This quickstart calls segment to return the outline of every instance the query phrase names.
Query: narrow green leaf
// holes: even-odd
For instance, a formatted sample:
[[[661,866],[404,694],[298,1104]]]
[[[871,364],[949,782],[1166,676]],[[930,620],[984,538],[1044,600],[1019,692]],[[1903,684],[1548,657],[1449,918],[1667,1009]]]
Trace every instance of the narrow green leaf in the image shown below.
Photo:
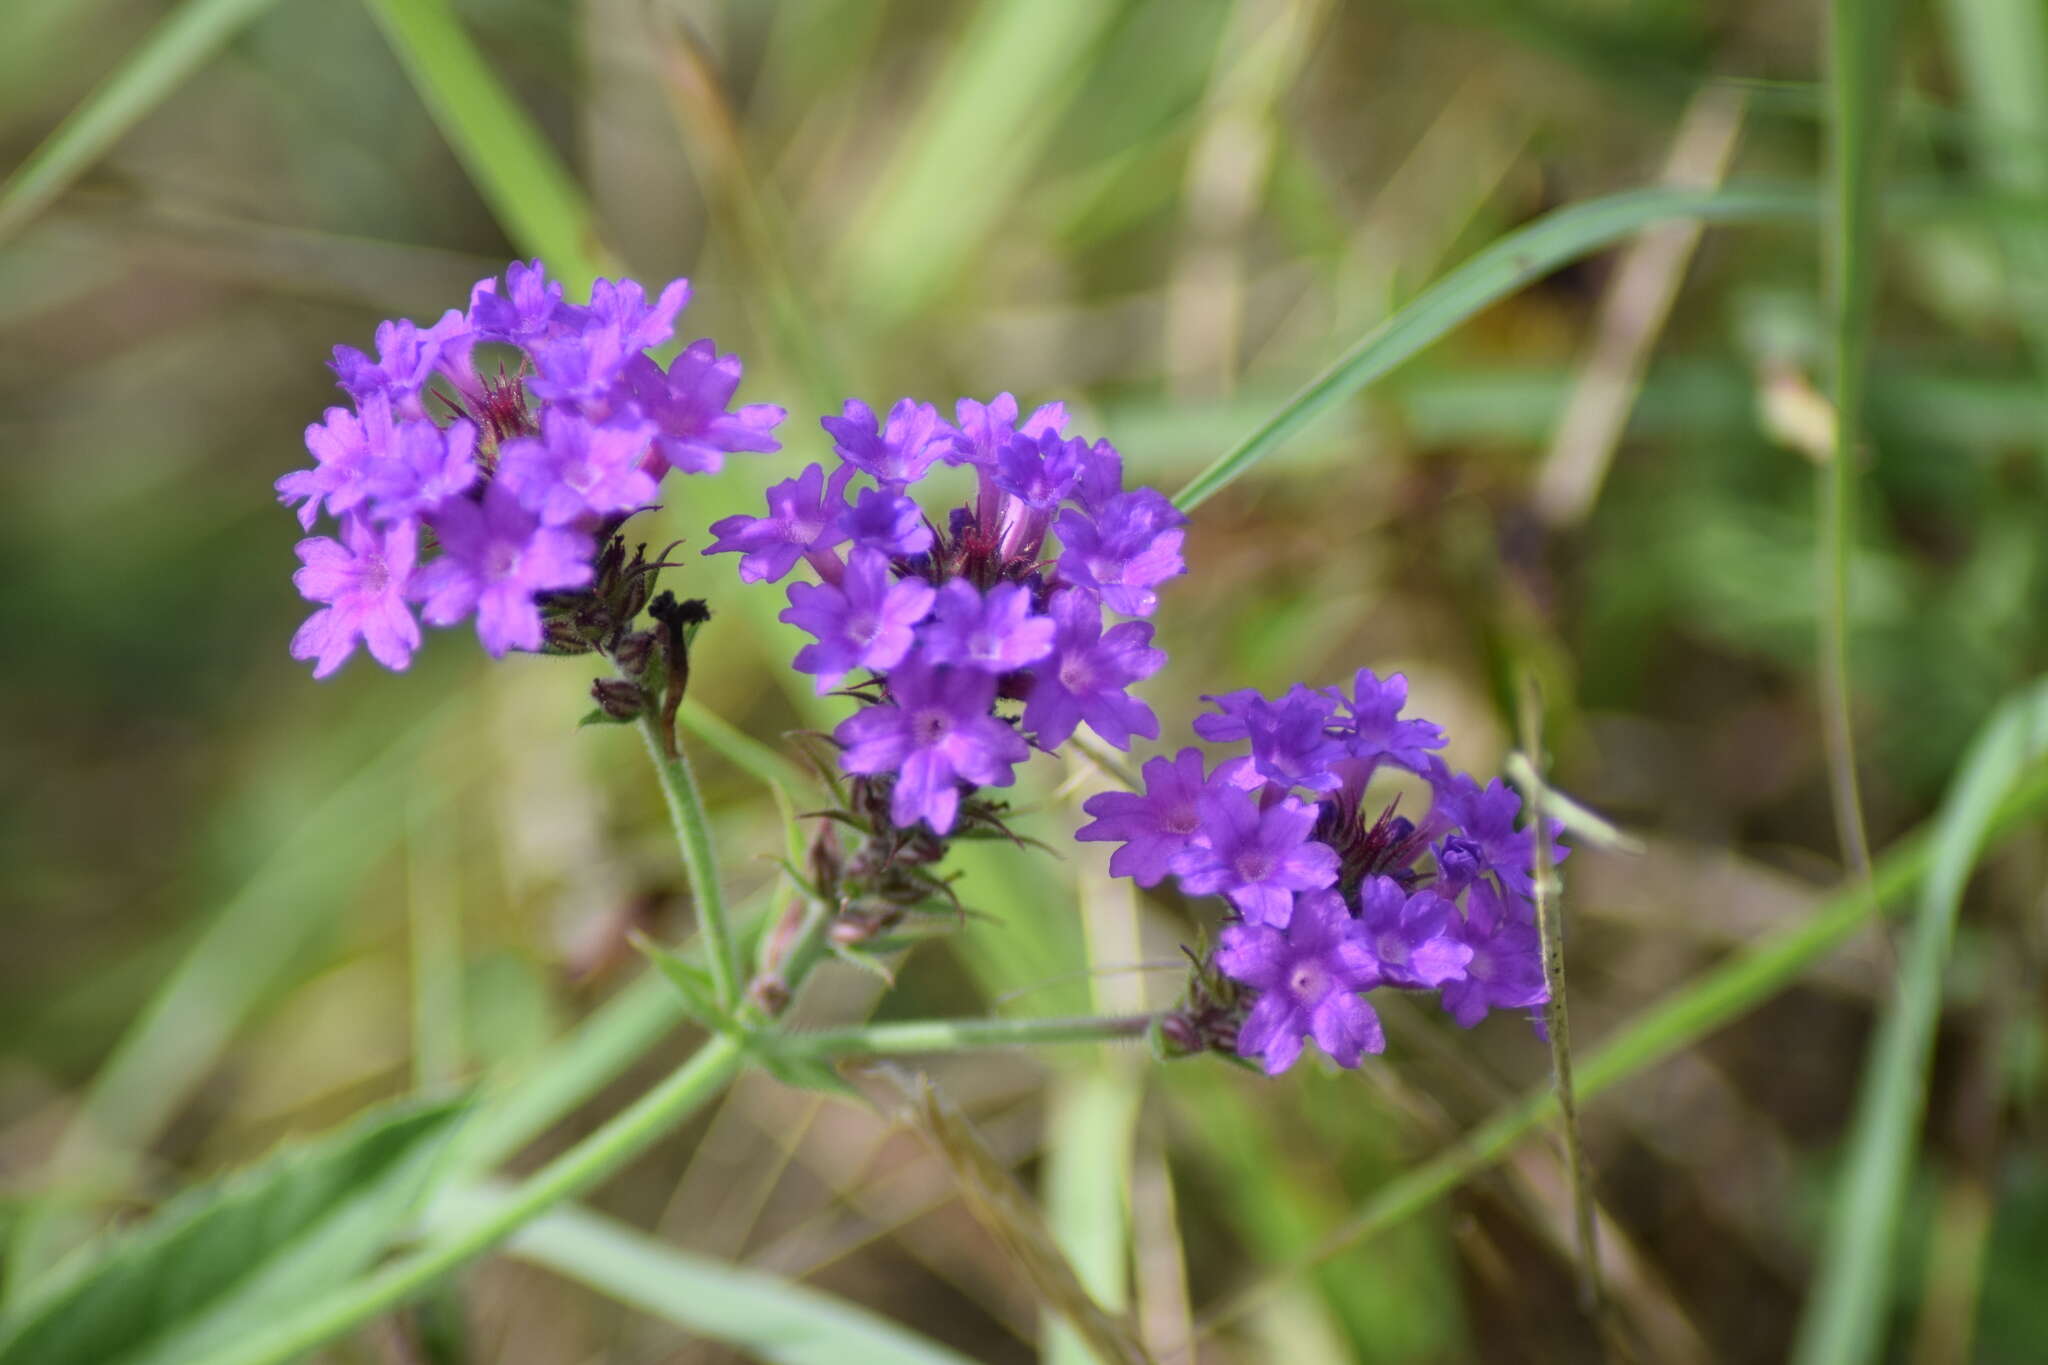
[[[771,1365],[969,1365],[966,1358],[897,1324],[829,1294],[767,1274],[680,1251],[614,1221],[567,1206],[545,1215],[516,1236],[507,1248],[511,1254],[699,1336],[722,1342]],[[502,1205],[504,1195],[491,1191],[466,1191],[449,1201],[457,1218],[480,1216]]]
[[[5,240],[43,209],[229,40],[268,7],[272,0],[186,0],[151,33],[0,186],[0,242]]]
[[[1910,950],[1902,963],[1896,990],[1873,1045],[1850,1130],[1848,1163],[1834,1200],[1814,1292],[1806,1308],[1793,1358],[1801,1365],[1850,1365],[1879,1358],[1889,1314],[1898,1226],[1917,1152],[1947,963],[1964,891],[2002,803],[2028,766],[2038,761],[2048,743],[2048,683],[2041,683],[2003,705],[1983,729],[1959,768],[1937,818],[1930,864],[1921,892]]]
[[[1129,1259],[1131,1248],[1130,1167],[1143,1088],[1124,1057],[1098,1057],[1089,1065],[1064,1070],[1051,1086],[1040,1196],[1052,1235],[1073,1266],[1084,1288],[1107,1309],[1124,1310],[1129,1304]],[[1082,1337],[1063,1321],[1053,1320],[1046,1323],[1040,1355],[1050,1365],[1090,1365],[1095,1358]]]
[[[506,232],[520,250],[539,256],[575,290],[586,289],[595,277],[619,272],[599,239],[593,213],[584,194],[530,116],[515,101],[462,28],[446,0],[364,0],[439,127]]]
[[[331,1136],[281,1152],[258,1166],[185,1196],[121,1239],[72,1277],[31,1299],[0,1322],[0,1365],[154,1365],[203,1360],[213,1350],[242,1338],[288,1304],[341,1285],[372,1262],[400,1230],[417,1200],[461,1108],[455,1101],[378,1111]]]
[[[1120,7],[1111,0],[996,0],[973,8],[966,31],[944,46],[947,62],[904,132],[901,143],[846,234],[834,272],[853,297],[855,313],[884,326],[917,312],[966,262],[974,249],[1001,221],[1086,70],[1085,58]],[[960,193],[961,169],[972,166],[972,192]]]
[[[734,1023],[719,1003],[712,978],[707,971],[643,935],[635,934],[632,939],[636,949],[649,960],[682,998],[685,1008],[692,1019],[706,1028],[730,1032]]]
[[[1650,225],[1671,218],[1693,217],[1712,222],[1771,222],[1810,218],[1818,209],[1814,193],[1802,187],[1734,186],[1711,190],[1665,188],[1633,190],[1561,208],[1487,246],[1368,333],[1240,443],[1191,480],[1173,499],[1184,510],[1191,510],[1243,474],[1308,423],[1428,347],[1478,312],[1565,264],[1624,239]]]

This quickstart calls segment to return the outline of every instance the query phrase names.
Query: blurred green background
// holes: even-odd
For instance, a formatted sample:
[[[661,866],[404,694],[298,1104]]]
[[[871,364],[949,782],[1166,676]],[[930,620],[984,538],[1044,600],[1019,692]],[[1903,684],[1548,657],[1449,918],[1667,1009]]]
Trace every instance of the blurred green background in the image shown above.
[[[556,659],[488,663],[466,634],[435,634],[409,675],[357,662],[321,686],[290,660],[294,523],[269,494],[334,391],[325,359],[390,316],[437,317],[525,242],[502,196],[481,194],[368,8],[335,0],[176,6],[119,0],[7,0],[0,18],[0,163],[18,165],[175,10],[221,14],[225,39],[37,213],[0,221],[0,651],[8,736],[0,801],[0,1217],[15,1229],[32,1194],[112,1217],[422,1080],[529,1075],[552,1042],[638,974],[625,931],[688,927],[656,796],[631,735],[575,730],[588,671]],[[748,363],[742,399],[786,403],[785,452],[672,486],[660,529],[699,548],[707,525],[824,450],[814,418],[848,396],[1063,398],[1124,452],[1132,479],[1177,489],[1360,335],[1473,250],[1556,205],[1659,180],[1815,182],[1821,168],[1820,6],[1779,0],[991,0],[466,0],[458,19],[590,196],[596,252],[642,279],[696,281],[678,340],[709,334]],[[1516,676],[1542,680],[1557,784],[1643,836],[1640,855],[1584,850],[1568,865],[1575,1037],[1584,1042],[1813,903],[1840,876],[1814,702],[1814,454],[1827,429],[1819,237],[1810,221],[1655,232],[1533,283],[1319,423],[1199,510],[1158,622],[1173,663],[1147,687],[1173,748],[1207,692],[1400,670],[1464,767],[1499,769]],[[2048,9],[2035,0],[1951,0],[1905,9],[1889,173],[1898,196],[1944,209],[1896,216],[1884,238],[1850,621],[1867,816],[1877,848],[1927,818],[1972,731],[2044,663],[2048,492]],[[1547,1072],[1543,1046],[1506,1019],[1467,1035],[1396,1003],[1383,1065],[1269,1083],[1217,1065],[990,1057],[935,1068],[1023,1176],[1067,1193],[1069,1231],[1115,1216],[1046,1144],[1127,1143],[1135,1309],[1149,1345],[1183,1361],[1201,1311],[1277,1273],[1372,1191]],[[1586,1118],[1620,1331],[1647,1361],[1781,1360],[1812,1275],[1815,1237],[1891,956],[1871,935],[1707,1040],[1595,1100]],[[918,1146],[868,1114],[752,1079],[594,1202],[684,1247],[811,1279],[986,1361],[1036,1359],[1038,1305]],[[2048,1093],[2042,840],[2027,832],[1986,862],[1959,938],[1906,1239],[1893,1359],[2029,1362],[2048,1355]],[[1496,1170],[1200,1339],[1200,1361],[1595,1360],[1600,1343],[1571,1304],[1570,1210],[1556,1154],[1530,1141]],[[1178,987],[1168,961],[1208,908],[1117,896],[1100,847],[1069,844],[1078,793],[1042,758],[1028,825],[1060,859],[976,850],[961,894],[987,916],[909,960],[889,1016],[1165,1005]],[[473,1361],[709,1361],[733,1356],[536,1270],[494,1262],[459,1285]],[[779,594],[711,561],[669,579],[714,605],[691,686],[702,706],[769,745],[823,716],[790,671]],[[783,817],[759,781],[712,754],[702,764],[736,901],[772,891]],[[535,1149],[559,1149],[688,1049],[681,1032]],[[873,1009],[878,982],[840,967],[805,1002],[819,1021]],[[410,1360],[399,1331],[333,1348],[335,1361]]]

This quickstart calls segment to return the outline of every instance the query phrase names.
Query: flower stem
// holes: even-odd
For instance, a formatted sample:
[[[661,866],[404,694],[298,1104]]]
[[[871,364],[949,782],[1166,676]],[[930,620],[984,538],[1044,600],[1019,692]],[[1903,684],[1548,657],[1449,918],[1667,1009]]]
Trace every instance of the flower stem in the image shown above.
[[[315,1301],[212,1361],[210,1365],[279,1365],[417,1296],[447,1273],[480,1256],[544,1211],[597,1185],[672,1130],[682,1120],[725,1088],[737,1073],[745,1056],[741,1043],[722,1034],[712,1034],[689,1061],[590,1136],[528,1178],[486,1216],[447,1229],[358,1282]]]
[[[1116,1016],[1025,1019],[969,1019],[892,1022],[846,1029],[787,1034],[772,1040],[776,1050],[786,1054],[814,1058],[948,1052],[1019,1045],[1110,1041],[1142,1037],[1156,1020],[1152,1014]]]
[[[725,908],[708,818],[689,760],[680,743],[672,734],[664,736],[660,721],[650,713],[643,713],[637,724],[666,799],[672,826],[690,886],[715,994],[721,1007],[730,1012],[737,1005],[737,972],[733,939]]]

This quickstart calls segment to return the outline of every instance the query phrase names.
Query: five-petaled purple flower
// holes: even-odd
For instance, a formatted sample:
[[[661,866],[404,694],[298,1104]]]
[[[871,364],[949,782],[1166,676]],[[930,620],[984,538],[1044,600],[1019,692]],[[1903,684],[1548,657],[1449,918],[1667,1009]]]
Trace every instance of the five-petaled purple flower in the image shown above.
[[[1049,660],[1033,675],[1024,715],[1025,725],[1035,731],[1038,744],[1048,749],[1064,742],[1083,721],[1103,740],[1120,749],[1127,749],[1133,735],[1156,739],[1159,722],[1149,706],[1127,692],[1130,685],[1158,673],[1167,660],[1164,652],[1150,646],[1153,630],[1149,623],[1124,622],[1103,630],[1100,604],[1082,589],[1069,588],[1052,597],[1050,623],[1057,627]]]
[[[1200,801],[1208,787],[1202,750],[1185,746],[1171,761],[1161,756],[1147,761],[1140,770],[1143,792],[1100,792],[1084,801],[1083,810],[1096,818],[1074,836],[1080,841],[1119,841],[1124,845],[1113,852],[1108,865],[1111,875],[1129,877],[1141,887],[1155,886],[1168,875],[1177,857],[1203,840]]]
[[[795,657],[794,668],[817,676],[817,691],[828,692],[856,667],[885,672],[902,661],[914,642],[914,627],[929,615],[936,594],[929,585],[918,579],[892,580],[887,557],[874,549],[856,548],[850,553],[840,585],[796,583],[789,588],[790,605],[778,618],[811,633],[817,641],[802,648]]]
[[[996,679],[986,672],[907,661],[889,674],[890,701],[858,710],[838,726],[834,737],[844,746],[842,765],[855,775],[897,773],[891,818],[905,829],[922,820],[936,834],[950,833],[958,810],[961,782],[1001,788],[1014,780],[1013,765],[1028,757],[1027,746],[1011,725],[990,714]]]
[[[1284,930],[1259,924],[1236,924],[1222,930],[1215,962],[1226,975],[1257,992],[1256,999],[1239,1030],[1236,1045],[1239,1056],[1257,1060],[1268,1075],[1283,1074],[1298,1057],[1308,1036],[1341,1067],[1356,1067],[1364,1053],[1384,1051],[1385,1037],[1376,1014],[1358,993],[1379,984],[1378,965],[1365,944],[1363,926],[1349,915],[1339,894],[1321,890],[1300,897]]]
[[[513,649],[538,650],[544,626],[535,598],[540,593],[578,588],[591,581],[593,546],[590,536],[574,529],[544,526],[505,484],[492,483],[480,503],[454,498],[440,508],[430,523],[441,545],[441,556],[417,572],[412,594],[423,602],[423,616],[431,625],[452,625],[475,612],[479,639],[494,657]]]
[[[1184,891],[1194,894],[1224,894],[1247,921],[1279,928],[1287,926],[1294,903],[1293,893],[1330,887],[1338,878],[1338,860],[1332,849],[1309,838],[1316,819],[1316,808],[1290,796],[1262,809],[1256,800],[1245,793],[1226,788],[1204,794],[1199,806],[1204,843],[1182,852],[1173,866]]]
[[[352,516],[342,522],[342,541],[317,536],[301,540],[295,550],[303,565],[293,576],[294,584],[306,600],[325,604],[302,624],[291,641],[292,658],[315,661],[314,677],[328,677],[352,654],[359,639],[378,662],[392,669],[405,669],[421,635],[407,600],[417,547],[417,528],[405,522],[382,530]]]

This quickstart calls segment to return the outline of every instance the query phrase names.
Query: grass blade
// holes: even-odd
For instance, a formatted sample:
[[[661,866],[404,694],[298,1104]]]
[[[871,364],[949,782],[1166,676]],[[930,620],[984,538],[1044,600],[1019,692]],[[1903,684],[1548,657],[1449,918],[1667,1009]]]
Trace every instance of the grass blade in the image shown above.
[[[1121,7],[1107,0],[1000,0],[976,7],[966,32],[947,45],[951,54],[890,163],[877,180],[836,261],[834,275],[853,296],[853,312],[883,327],[916,313],[964,264],[977,243],[999,223],[1086,71],[1081,61]],[[964,167],[972,167],[972,190],[963,194],[961,178]],[[997,142],[990,140],[991,129],[1005,130]]]
[[[520,251],[538,255],[575,290],[586,289],[596,276],[618,274],[618,268],[601,243],[589,201],[529,115],[517,104],[461,27],[446,0],[364,0],[427,107],[501,225]]]
[[[716,1340],[773,1365],[967,1365],[967,1358],[852,1303],[767,1273],[683,1252],[609,1219],[570,1206],[548,1214],[525,1229],[506,1247],[508,1252],[700,1337]],[[499,1192],[466,1191],[450,1201],[457,1216],[469,1217],[496,1209],[505,1199]]]
[[[273,0],[188,0],[153,30],[127,57],[0,186],[0,242],[7,238],[49,205],[93,163],[270,4]]]
[[[1948,957],[1964,890],[2008,792],[2048,744],[2048,683],[2042,683],[2002,706],[1980,734],[1959,769],[1937,819],[1908,956],[1902,965],[1894,999],[1878,1030],[1851,1127],[1847,1169],[1836,1193],[1813,1297],[1809,1301],[1793,1358],[1800,1365],[1848,1365],[1877,1358],[1890,1306],[1893,1250],[1919,1138]]]
[[[1875,298],[1879,163],[1896,22],[1896,0],[1833,0],[1829,12],[1831,122],[1829,212],[1822,245],[1830,273],[1835,421],[1832,457],[1818,474],[1818,550],[1823,594],[1818,611],[1817,656],[1824,741],[1837,834],[1852,877],[1867,879],[1870,857],[1856,769],[1849,689],[1848,625],[1850,565],[1856,466],[1861,456],[1863,394],[1869,324]]]
[[[1924,829],[1896,843],[1874,866],[1870,886],[1839,891],[1825,899],[1804,921],[1757,940],[1620,1028],[1600,1046],[1578,1057],[1575,1078],[1579,1097],[1586,1100],[1632,1077],[1744,1015],[1799,976],[1811,964],[1849,939],[1888,901],[1900,896],[1928,873],[1936,845]],[[1312,1254],[1209,1312],[1200,1326],[1206,1333],[1266,1302],[1276,1289],[1334,1256],[1405,1221],[1503,1157],[1520,1140],[1556,1115],[1555,1097],[1543,1089],[1526,1096],[1471,1131],[1457,1143],[1384,1185]],[[1995,841],[2048,810],[2048,771],[2036,771],[2023,780],[1997,808],[1985,836]]]
[[[1806,188],[1745,186],[1706,190],[1668,188],[1627,191],[1559,209],[1494,242],[1424,291],[1402,311],[1375,327],[1261,425],[1182,488],[1173,499],[1182,510],[1191,510],[1249,470],[1312,420],[1405,362],[1487,307],[1559,267],[1626,238],[1652,224],[1682,217],[1714,222],[1764,222],[1794,220],[1814,214],[1818,201]]]
[[[406,1221],[460,1112],[458,1103],[376,1110],[335,1134],[289,1150],[216,1186],[194,1191],[118,1241],[77,1275],[0,1321],[0,1362],[15,1365],[122,1365],[201,1359],[261,1326],[280,1308],[340,1284],[372,1262]]]

